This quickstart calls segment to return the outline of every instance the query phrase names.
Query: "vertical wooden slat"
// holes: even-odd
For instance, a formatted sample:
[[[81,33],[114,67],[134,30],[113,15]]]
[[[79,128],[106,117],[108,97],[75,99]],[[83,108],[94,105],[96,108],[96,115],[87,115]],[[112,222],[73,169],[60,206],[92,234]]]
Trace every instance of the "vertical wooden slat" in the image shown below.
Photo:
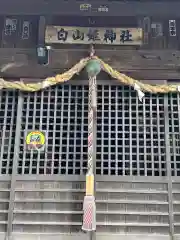
[[[38,45],[44,46],[45,42],[45,37],[46,23],[46,18],[44,16],[40,16],[39,21],[38,36]]]
[[[150,29],[151,24],[151,20],[150,17],[144,17],[143,22],[143,48],[149,48],[150,46],[150,35],[151,27]]]
[[[169,30],[168,19],[166,19],[168,18],[164,19],[163,23],[163,27],[165,42],[165,49],[168,49],[169,48],[168,44],[169,46]]]
[[[0,33],[1,31],[0,40],[0,47],[2,47],[2,38],[4,25],[3,23],[4,17],[2,16],[0,16]]]
[[[137,23],[137,27],[139,28],[143,28],[143,18],[141,17],[139,17],[136,19]],[[144,45],[143,40],[142,38],[142,45],[139,47],[143,49]],[[143,32],[143,34],[144,34],[144,33]]]
[[[163,19],[152,18],[151,27],[151,45],[152,49],[161,49],[165,48],[165,44],[164,29],[164,23]]]
[[[176,22],[176,25],[177,37],[178,44],[177,49],[180,50],[180,18],[178,18]]]

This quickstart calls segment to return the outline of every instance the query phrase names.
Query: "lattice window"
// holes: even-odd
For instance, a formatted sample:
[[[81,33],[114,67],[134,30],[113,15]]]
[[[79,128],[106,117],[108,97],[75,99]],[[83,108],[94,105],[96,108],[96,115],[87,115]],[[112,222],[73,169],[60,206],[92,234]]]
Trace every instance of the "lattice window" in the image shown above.
[[[164,113],[164,95],[150,95],[146,94],[144,103],[139,102],[136,92],[127,87],[108,85],[98,85],[98,92],[97,134],[97,150],[96,173],[102,175],[113,175],[160,176],[166,176],[166,167]],[[24,98],[20,148],[18,163],[18,174],[85,174],[87,165],[87,141],[88,119],[88,85],[60,85],[60,86],[48,89],[42,92],[32,93],[25,93]],[[12,170],[12,163],[14,151],[14,146],[17,110],[18,93],[14,91],[8,91],[2,90],[0,97],[0,134],[1,174],[10,174]],[[176,94],[169,94],[169,131],[171,166],[173,176],[180,176],[180,97]],[[35,129],[45,131],[47,135],[47,143],[45,152],[39,153],[26,151],[25,143],[25,139],[27,132]]]
[[[180,176],[180,99],[179,94],[169,94],[168,104],[169,106],[169,133],[170,151],[171,163],[172,175],[175,176]]]
[[[26,94],[23,107],[23,114],[21,136],[21,142],[18,166],[18,174],[81,174],[86,171],[87,159],[88,116],[88,86],[80,86],[62,85],[55,88],[49,89],[43,92],[31,93]],[[46,132],[47,136],[47,144],[44,152],[30,152],[26,149],[24,140],[25,138],[24,134],[32,130],[42,130]]]
[[[15,132],[16,126],[17,106],[18,97],[18,93],[15,91],[9,91],[1,90],[0,95],[0,160],[1,158],[0,164],[1,174],[11,174],[12,172],[12,163],[14,155]]]
[[[99,85],[98,90],[97,147],[97,154],[96,173],[103,175],[127,175],[150,176],[166,176],[165,151],[164,120],[164,96],[146,96],[144,104],[139,102],[135,91],[131,91],[128,87]],[[31,94],[27,94],[24,101],[20,153],[20,159],[18,165],[18,173],[23,174],[82,174],[86,172],[87,156],[87,129],[88,121],[87,117],[88,103],[88,86],[75,86],[65,85],[42,92]],[[44,153],[36,153],[25,151],[24,133],[34,129],[46,130],[48,143]]]
[[[151,96],[146,94],[144,104],[140,103],[138,99],[135,91],[131,91],[128,87],[114,86],[98,86],[98,112],[97,147],[97,174],[116,175],[160,176],[166,176],[166,170],[165,147],[164,112],[164,97],[156,95]]]

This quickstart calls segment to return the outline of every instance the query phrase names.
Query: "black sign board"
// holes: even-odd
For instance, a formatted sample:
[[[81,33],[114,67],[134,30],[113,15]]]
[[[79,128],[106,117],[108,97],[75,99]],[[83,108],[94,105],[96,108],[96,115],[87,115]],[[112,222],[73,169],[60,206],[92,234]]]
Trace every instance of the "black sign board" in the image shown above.
[[[8,47],[6,48],[17,47],[23,48],[26,47],[32,47],[36,46],[37,42],[38,26],[38,17],[36,16],[8,16],[4,17],[4,24],[2,28],[2,44],[1,42],[2,47]]]

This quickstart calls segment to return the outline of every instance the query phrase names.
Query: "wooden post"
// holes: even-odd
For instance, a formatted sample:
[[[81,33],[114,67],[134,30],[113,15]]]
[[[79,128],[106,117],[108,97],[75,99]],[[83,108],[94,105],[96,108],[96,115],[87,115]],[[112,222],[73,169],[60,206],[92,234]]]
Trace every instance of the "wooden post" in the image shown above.
[[[40,16],[39,20],[38,35],[38,46],[44,46],[45,44],[45,36],[46,24],[46,20],[44,16]]]

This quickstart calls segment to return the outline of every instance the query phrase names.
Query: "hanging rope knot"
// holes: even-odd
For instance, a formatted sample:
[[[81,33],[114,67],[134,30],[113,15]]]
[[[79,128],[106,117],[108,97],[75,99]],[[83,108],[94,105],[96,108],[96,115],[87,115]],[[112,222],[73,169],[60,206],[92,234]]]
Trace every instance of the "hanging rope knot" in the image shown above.
[[[143,102],[141,101],[143,101],[143,97],[146,95],[141,91],[140,86],[135,83],[134,86],[134,90],[136,90],[138,94],[139,101]]]

